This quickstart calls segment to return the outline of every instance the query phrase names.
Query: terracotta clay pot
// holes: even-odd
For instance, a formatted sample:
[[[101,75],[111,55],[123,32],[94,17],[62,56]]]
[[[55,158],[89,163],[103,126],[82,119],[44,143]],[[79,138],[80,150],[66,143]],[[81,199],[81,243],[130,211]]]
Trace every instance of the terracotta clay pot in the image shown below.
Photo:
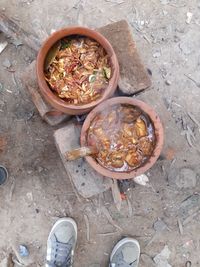
[[[44,97],[48,103],[56,109],[62,112],[73,115],[78,115],[83,114],[89,112],[93,108],[100,103],[113,95],[117,87],[119,76],[119,66],[116,55],[111,45],[104,36],[97,32],[93,30],[87,28],[81,27],[68,27],[55,32],[45,41],[40,50],[37,57],[36,69],[38,82],[41,92]],[[75,105],[67,103],[52,92],[45,79],[44,72],[44,65],[45,59],[50,49],[56,42],[65,37],[72,35],[81,35],[92,38],[102,45],[105,50],[109,56],[111,64],[112,72],[112,76],[107,87],[101,97],[95,101],[84,105]]]
[[[105,101],[93,109],[88,115],[83,125],[81,132],[81,139],[80,137],[81,146],[87,146],[87,133],[91,123],[98,113],[104,110],[109,106],[117,104],[129,104],[138,107],[148,115],[154,127],[156,139],[156,144],[153,152],[151,156],[146,163],[134,170],[129,172],[115,172],[105,168],[103,166],[99,165],[97,161],[93,157],[89,156],[85,157],[86,161],[99,173],[104,176],[117,179],[130,179],[142,174],[152,167],[158,158],[161,152],[163,145],[163,141],[164,137],[163,128],[160,120],[158,116],[154,110],[147,104],[143,102],[133,98],[127,97],[116,97]]]

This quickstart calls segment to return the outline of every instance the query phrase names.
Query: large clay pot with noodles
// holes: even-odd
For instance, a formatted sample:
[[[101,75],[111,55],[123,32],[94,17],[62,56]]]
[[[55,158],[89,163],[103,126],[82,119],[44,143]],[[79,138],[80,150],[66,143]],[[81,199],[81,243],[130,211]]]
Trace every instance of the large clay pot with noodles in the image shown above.
[[[62,29],[55,32],[44,42],[38,54],[37,59],[36,69],[38,82],[40,90],[46,101],[53,107],[57,110],[61,112],[73,115],[78,115],[86,113],[93,109],[96,106],[113,95],[117,87],[119,76],[119,66],[117,58],[115,53],[111,45],[105,37],[99,33],[94,30],[82,27],[68,27],[63,29]],[[80,105],[76,105],[72,103],[68,103],[53,92],[50,87],[45,78],[44,68],[45,66],[45,62],[51,50],[59,40],[61,40],[66,37],[70,37],[71,36],[75,36],[88,37],[92,39],[101,45],[105,50],[109,58],[110,65],[111,69],[111,76],[104,90],[99,98],[91,102]]]

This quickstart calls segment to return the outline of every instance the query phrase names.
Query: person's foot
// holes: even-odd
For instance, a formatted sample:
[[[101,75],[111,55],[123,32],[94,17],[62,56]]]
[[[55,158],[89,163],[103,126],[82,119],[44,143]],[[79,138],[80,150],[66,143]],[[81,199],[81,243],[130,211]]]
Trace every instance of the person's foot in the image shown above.
[[[46,267],[71,267],[73,262],[73,259],[74,251],[77,239],[77,227],[76,223],[73,219],[69,218],[62,218],[57,221],[52,228],[48,238],[47,245]]]
[[[113,250],[110,257],[110,263],[109,267],[137,267],[139,262],[140,250],[140,246],[137,240],[136,240],[132,238],[124,238],[117,243],[113,249]]]

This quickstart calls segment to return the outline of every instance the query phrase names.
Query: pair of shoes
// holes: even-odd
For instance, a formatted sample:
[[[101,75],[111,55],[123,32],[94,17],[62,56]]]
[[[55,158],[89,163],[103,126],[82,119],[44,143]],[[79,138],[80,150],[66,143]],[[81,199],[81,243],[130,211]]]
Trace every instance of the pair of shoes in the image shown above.
[[[77,238],[77,227],[76,223],[73,219],[69,218],[62,218],[57,221],[54,225],[49,235],[47,243],[46,267],[71,267],[73,263],[73,259]],[[138,241],[132,238],[124,238],[117,243],[113,249],[112,254],[111,252],[109,267],[137,267],[139,262],[140,251],[140,247]]]

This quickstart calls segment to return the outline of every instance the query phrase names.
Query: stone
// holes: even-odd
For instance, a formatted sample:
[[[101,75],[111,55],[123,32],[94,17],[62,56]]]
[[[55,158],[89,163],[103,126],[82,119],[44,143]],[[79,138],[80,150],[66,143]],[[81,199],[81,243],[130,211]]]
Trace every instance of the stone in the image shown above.
[[[195,166],[192,170],[192,167],[190,168],[183,166],[179,167],[181,168],[173,168],[168,176],[168,178],[170,185],[174,187],[175,186],[180,189],[186,189],[195,188],[197,183],[198,173],[197,173],[198,171]]]
[[[159,51],[155,51],[157,52],[153,53],[153,57],[156,58],[157,58],[161,56],[161,52]]]
[[[15,40],[12,40],[12,42],[15,46],[17,49],[20,45],[21,46],[24,44],[20,41],[22,40],[17,39],[13,39]]]
[[[20,245],[19,248],[19,253],[21,257],[25,257],[29,256],[29,252],[26,246],[22,245]]]
[[[0,55],[2,53],[7,46],[8,44],[8,42],[3,42],[1,43],[0,44]]]
[[[179,217],[180,218],[182,222],[186,220],[192,214],[199,210],[200,204],[200,195],[198,194],[193,194],[185,199],[181,204],[178,209],[178,213]]]
[[[33,200],[33,196],[32,192],[27,192],[26,196],[28,201],[32,202]]]
[[[165,17],[168,13],[166,10],[163,10],[163,14]]]
[[[186,15],[187,15],[186,23],[189,24],[190,24],[193,16],[193,13],[189,12],[188,11]]]
[[[190,41],[184,41],[180,43],[179,46],[179,47],[184,54],[186,55],[190,55],[193,51],[190,43],[188,42]]]
[[[137,176],[133,179],[135,183],[139,184],[140,185],[145,186],[149,183],[149,179],[147,175],[146,174],[142,174],[138,176]]]
[[[45,169],[43,167],[39,166],[38,168],[38,172],[40,173]]]
[[[166,85],[170,86],[171,85],[171,81],[170,80],[166,80],[165,83]]]
[[[65,153],[75,148],[80,147],[79,139],[80,137],[80,132],[77,125],[76,127],[73,123],[69,123],[68,125],[55,131],[54,136],[55,142],[61,158],[65,168],[68,176],[70,180],[73,184],[80,195],[85,198],[89,198],[107,190],[111,187],[111,179],[104,177],[96,172],[84,159],[81,159],[73,161],[67,161],[65,157]]]
[[[10,60],[6,58],[3,62],[2,64],[5,68],[9,68],[13,65],[12,64]]]
[[[120,69],[120,73],[119,88],[122,93],[128,95],[132,95],[151,86],[151,81],[146,68],[144,66],[137,50],[136,44],[134,40],[130,29],[128,24],[126,20],[123,20],[107,25],[96,30],[106,37],[111,44],[117,56],[119,63]]]
[[[3,85],[0,81],[0,94],[3,90]]]
[[[176,184],[178,188],[182,189],[182,188],[186,189],[187,188],[194,188],[196,185],[197,181],[196,176],[197,178],[197,174],[191,169],[187,168],[182,168],[178,173],[175,179]]]
[[[153,224],[154,229],[156,232],[160,232],[166,229],[167,227],[168,226],[164,223],[166,222],[163,222],[159,217],[158,220],[154,222],[154,226]]]
[[[171,252],[166,244],[164,248],[161,252],[161,253],[155,256],[154,259],[153,259],[156,264],[157,267],[172,267],[168,262],[168,260],[170,256]]]
[[[140,266],[147,267],[155,267],[156,266],[151,257],[145,254],[141,254],[140,259],[142,265]]]

